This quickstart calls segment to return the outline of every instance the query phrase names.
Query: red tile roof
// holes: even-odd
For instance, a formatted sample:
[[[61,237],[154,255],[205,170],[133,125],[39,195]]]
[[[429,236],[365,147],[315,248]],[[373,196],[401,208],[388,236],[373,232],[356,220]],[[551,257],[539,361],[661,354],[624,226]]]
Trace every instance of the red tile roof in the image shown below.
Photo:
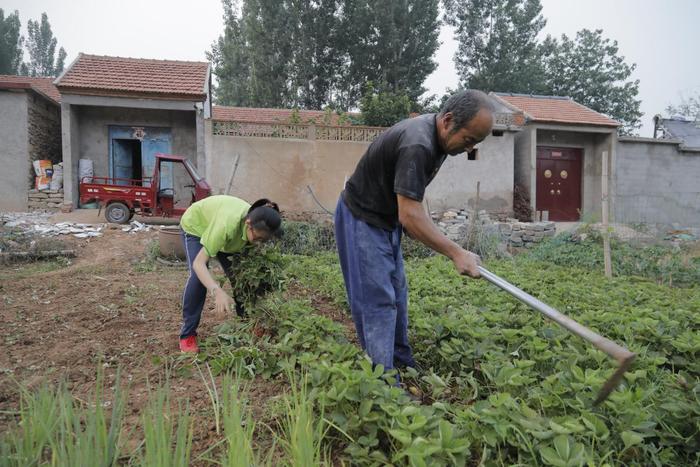
[[[120,97],[149,97],[154,98],[204,100],[206,96],[205,90],[209,77],[209,64],[205,62],[158,60],[88,55],[81,53],[66,71],[54,82],[61,92],[75,94],[115,96]]]
[[[539,122],[545,122],[617,127],[619,123],[601,114],[566,97],[524,95],[520,94],[492,93],[498,98],[515,108],[525,113],[528,120]]]
[[[294,110],[290,109],[257,108],[222,106],[214,105],[212,112],[212,119],[219,121],[232,121],[256,123],[288,123],[293,114]],[[298,110],[298,115],[301,123],[308,123],[311,119],[318,123],[323,123],[326,112],[317,110]],[[339,125],[338,121],[339,115],[334,112],[331,115],[331,125]]]
[[[35,77],[8,75],[0,75],[0,89],[30,89],[43,95],[56,103],[60,103],[61,96],[58,90],[53,84],[53,78]]]

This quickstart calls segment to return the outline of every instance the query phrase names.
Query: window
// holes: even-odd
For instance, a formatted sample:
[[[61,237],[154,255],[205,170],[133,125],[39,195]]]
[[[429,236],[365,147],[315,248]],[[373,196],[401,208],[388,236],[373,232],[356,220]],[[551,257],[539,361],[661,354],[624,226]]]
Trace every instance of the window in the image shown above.
[[[473,149],[467,153],[467,156],[468,160],[478,160],[478,148],[475,148]]]

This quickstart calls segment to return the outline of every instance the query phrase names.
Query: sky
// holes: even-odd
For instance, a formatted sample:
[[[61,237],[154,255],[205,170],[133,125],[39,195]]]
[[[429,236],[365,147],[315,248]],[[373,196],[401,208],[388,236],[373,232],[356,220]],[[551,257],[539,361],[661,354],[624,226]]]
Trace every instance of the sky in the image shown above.
[[[690,0],[542,0],[542,13],[548,22],[542,33],[559,37],[563,33],[573,38],[579,29],[603,29],[605,37],[618,41],[620,55],[638,66],[631,77],[640,80],[640,94],[643,126],[640,131],[640,136],[651,136],[653,131],[652,116],[663,112],[669,104],[678,103],[682,97],[700,93],[700,26],[700,1]],[[25,37],[27,19],[39,19],[42,12],[46,12],[59,45],[67,50],[69,63],[80,52],[103,55],[181,60],[206,60],[205,53],[223,30],[223,11],[220,0],[119,0],[0,0],[0,7],[7,13],[18,9]],[[452,61],[457,47],[449,27],[443,27],[440,36],[441,45],[435,57],[438,67],[425,83],[429,94],[443,95],[446,88],[456,88],[459,80]]]

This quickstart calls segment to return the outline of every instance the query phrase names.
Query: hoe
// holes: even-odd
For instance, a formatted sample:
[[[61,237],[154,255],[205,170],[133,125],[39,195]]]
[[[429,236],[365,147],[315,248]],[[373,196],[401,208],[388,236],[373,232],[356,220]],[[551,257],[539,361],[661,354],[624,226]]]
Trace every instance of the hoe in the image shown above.
[[[589,342],[598,349],[606,353],[617,361],[619,366],[615,372],[605,383],[600,390],[593,405],[597,405],[605,400],[608,396],[617,386],[625,373],[635,358],[636,354],[608,339],[596,333],[534,297],[480,266],[479,270],[482,277],[557,323],[578,336]]]

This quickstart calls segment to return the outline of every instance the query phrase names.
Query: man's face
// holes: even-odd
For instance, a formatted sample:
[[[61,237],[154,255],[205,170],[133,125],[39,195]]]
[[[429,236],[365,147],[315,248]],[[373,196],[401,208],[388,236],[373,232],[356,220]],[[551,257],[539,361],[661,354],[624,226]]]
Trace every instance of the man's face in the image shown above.
[[[465,152],[471,151],[475,146],[486,138],[491,133],[493,121],[493,117],[491,112],[485,109],[481,109],[471,121],[464,127],[455,130],[452,116],[449,112],[443,116],[441,124],[441,142],[445,153],[453,156]]]

